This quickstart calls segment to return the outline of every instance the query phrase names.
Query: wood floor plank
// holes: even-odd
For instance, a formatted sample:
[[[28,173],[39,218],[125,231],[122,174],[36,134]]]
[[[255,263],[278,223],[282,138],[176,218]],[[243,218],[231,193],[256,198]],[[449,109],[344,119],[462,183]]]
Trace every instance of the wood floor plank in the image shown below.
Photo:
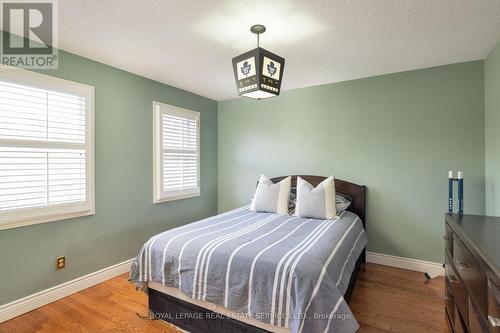
[[[359,333],[392,333],[396,332],[413,333],[451,333],[445,318],[443,297],[444,283],[442,276],[426,283],[422,273],[373,264],[365,264],[362,268],[349,305],[361,326]],[[109,333],[113,332],[134,333],[152,332],[177,333],[182,332],[170,324],[161,321],[144,319],[139,316],[148,316],[147,297],[144,293],[136,291],[133,285],[127,281],[129,277],[125,274],[82,291],[0,324],[0,333],[59,333],[74,332]]]
[[[426,283],[422,273],[373,264],[367,264],[361,271],[350,304],[351,309],[361,326],[360,332],[406,332],[410,333],[441,332],[446,333],[450,332],[445,316],[443,296],[444,292],[444,282],[443,277],[438,277]]]

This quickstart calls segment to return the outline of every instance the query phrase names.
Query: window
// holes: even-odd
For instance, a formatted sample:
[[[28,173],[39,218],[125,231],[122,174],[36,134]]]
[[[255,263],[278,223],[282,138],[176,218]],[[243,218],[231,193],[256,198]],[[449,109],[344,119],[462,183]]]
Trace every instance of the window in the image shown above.
[[[200,113],[160,103],[154,101],[153,105],[154,111],[154,193],[153,197],[155,203],[160,202],[192,197],[200,195],[199,170],[199,123]]]
[[[93,214],[94,210],[93,146],[93,87],[32,72],[3,66],[0,71],[0,229],[9,228]]]

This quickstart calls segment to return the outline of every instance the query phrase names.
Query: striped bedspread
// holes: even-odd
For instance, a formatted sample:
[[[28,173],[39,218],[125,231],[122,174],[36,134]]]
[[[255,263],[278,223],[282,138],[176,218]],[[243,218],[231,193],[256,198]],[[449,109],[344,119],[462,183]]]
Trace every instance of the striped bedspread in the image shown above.
[[[232,311],[273,325],[288,327],[291,332],[355,332],[359,326],[342,296],[346,290],[357,259],[368,242],[361,222],[355,214],[347,212],[331,220],[304,219],[293,216],[250,212],[246,206],[238,209],[164,232],[150,238],[144,245],[132,265],[131,278],[139,287],[150,281],[177,288],[190,297],[222,305]]]

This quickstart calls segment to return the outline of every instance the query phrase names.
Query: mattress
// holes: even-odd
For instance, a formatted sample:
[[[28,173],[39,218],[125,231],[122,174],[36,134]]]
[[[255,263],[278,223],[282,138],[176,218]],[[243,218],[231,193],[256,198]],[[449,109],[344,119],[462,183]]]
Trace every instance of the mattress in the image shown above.
[[[148,284],[174,288],[192,300],[210,302],[236,314],[244,314],[251,319],[296,333],[305,332],[355,332],[359,326],[343,297],[357,259],[368,242],[360,218],[351,212],[345,212],[331,220],[306,219],[293,216],[252,212],[246,206],[238,209],[161,233],[150,238],[144,245],[131,267],[131,280],[141,287],[147,288]]]

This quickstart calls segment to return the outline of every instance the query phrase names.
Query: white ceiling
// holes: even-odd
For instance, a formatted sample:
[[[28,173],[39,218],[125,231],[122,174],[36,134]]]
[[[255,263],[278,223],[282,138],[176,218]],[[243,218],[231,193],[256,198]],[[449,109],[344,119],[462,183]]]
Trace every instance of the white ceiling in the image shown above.
[[[231,58],[256,46],[255,36],[249,32],[249,27],[256,23],[264,24],[268,30],[261,38],[261,46],[284,57],[286,61],[282,90],[290,89],[458,62],[484,59],[500,39],[500,0],[368,0],[362,1],[302,0],[247,0],[142,0],[60,0],[59,45],[61,49],[217,100],[229,99],[237,96],[231,65]]]

